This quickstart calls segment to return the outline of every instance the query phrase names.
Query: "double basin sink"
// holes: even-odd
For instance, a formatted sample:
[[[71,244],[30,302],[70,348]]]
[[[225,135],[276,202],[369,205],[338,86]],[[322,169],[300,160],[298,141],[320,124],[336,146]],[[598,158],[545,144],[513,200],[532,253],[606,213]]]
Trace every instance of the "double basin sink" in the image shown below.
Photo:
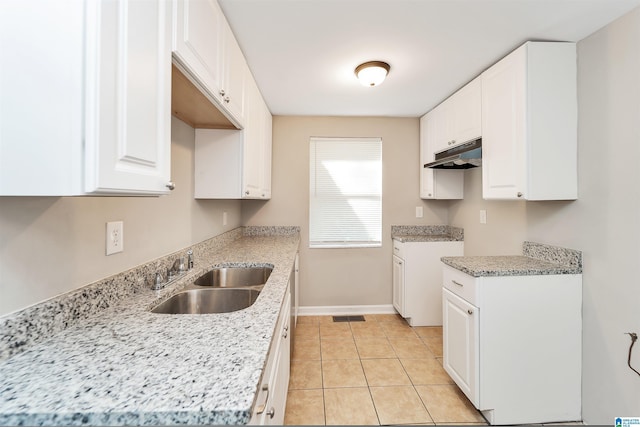
[[[271,273],[273,268],[268,266],[260,266],[258,267],[224,267],[216,268],[202,275],[184,290],[168,298],[153,308],[150,312],[162,314],[198,314],[227,313],[243,309],[252,305],[256,300]]]

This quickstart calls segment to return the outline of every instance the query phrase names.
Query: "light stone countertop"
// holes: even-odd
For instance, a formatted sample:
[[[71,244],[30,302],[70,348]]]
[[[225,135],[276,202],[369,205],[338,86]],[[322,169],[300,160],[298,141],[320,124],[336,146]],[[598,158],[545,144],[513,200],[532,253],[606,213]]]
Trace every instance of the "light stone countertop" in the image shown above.
[[[392,226],[391,229],[392,239],[396,240],[403,243],[422,242],[464,241],[464,236],[463,229],[446,225],[432,225],[430,226]]]
[[[147,288],[132,294],[108,308],[0,362],[0,425],[110,425],[243,424],[249,421],[253,404],[299,243],[299,234],[279,236],[244,236],[213,252],[208,260],[197,260],[197,268],[168,288],[161,291],[153,291]],[[178,291],[211,267],[226,264],[272,264],[274,269],[256,302],[249,308],[231,313],[203,315],[171,315],[151,313],[147,310],[169,295]]]
[[[530,242],[523,242],[523,256],[478,256],[444,257],[440,259],[443,263],[474,277],[494,276],[554,275],[559,274],[582,274],[582,253],[576,250]]]

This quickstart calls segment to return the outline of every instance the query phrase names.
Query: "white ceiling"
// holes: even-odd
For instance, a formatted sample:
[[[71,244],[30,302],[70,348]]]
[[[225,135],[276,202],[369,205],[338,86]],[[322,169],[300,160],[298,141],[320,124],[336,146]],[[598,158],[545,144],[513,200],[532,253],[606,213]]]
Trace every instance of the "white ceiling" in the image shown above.
[[[270,110],[276,115],[391,116],[413,117],[422,115],[499,59],[527,40],[579,41],[640,4],[640,0],[218,0],[239,43]],[[354,70],[357,65],[370,60],[383,60],[391,65],[390,74],[382,85],[372,88],[364,87],[355,79]]]

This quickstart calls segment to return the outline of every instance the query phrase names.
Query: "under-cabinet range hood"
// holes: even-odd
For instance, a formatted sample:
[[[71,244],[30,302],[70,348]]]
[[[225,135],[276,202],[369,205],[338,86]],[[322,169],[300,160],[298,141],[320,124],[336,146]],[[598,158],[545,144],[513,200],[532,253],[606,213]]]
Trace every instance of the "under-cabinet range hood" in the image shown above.
[[[482,160],[482,140],[479,138],[457,146],[435,153],[435,161],[425,164],[424,163],[424,168],[444,169],[466,169],[481,166]]]

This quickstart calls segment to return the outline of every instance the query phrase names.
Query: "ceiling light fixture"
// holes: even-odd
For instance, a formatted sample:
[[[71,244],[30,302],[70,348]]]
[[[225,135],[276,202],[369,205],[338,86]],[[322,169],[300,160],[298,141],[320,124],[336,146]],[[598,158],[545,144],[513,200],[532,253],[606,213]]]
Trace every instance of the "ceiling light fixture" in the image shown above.
[[[379,61],[370,61],[359,65],[355,69],[355,74],[361,83],[362,85],[371,87],[379,85],[383,82],[390,70],[390,65],[385,62]]]

